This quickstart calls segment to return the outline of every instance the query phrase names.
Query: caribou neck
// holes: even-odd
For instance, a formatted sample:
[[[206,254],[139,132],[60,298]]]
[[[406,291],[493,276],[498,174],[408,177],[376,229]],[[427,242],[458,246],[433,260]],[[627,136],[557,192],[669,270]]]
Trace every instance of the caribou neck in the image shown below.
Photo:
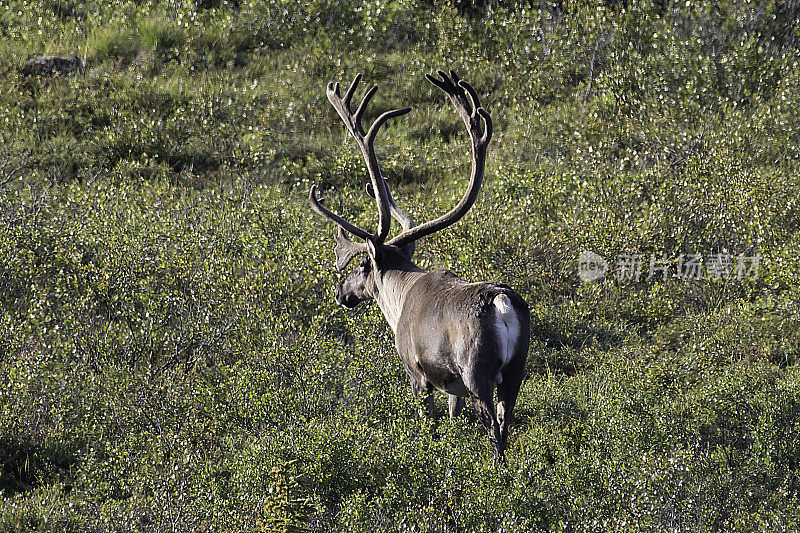
[[[419,278],[425,274],[424,270],[409,261],[401,268],[388,268],[375,278],[375,300],[394,333],[396,333],[397,325],[405,303],[406,296],[413,285]]]

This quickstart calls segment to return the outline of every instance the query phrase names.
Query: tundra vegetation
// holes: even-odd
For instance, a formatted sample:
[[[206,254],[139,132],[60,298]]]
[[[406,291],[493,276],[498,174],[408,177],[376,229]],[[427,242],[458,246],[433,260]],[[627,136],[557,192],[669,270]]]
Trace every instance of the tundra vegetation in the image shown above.
[[[800,526],[800,308],[800,54],[799,3],[788,1],[514,2],[221,0],[4,0],[0,5],[0,527],[4,531],[536,531],[796,531]],[[495,124],[481,196],[465,218],[444,232],[419,241],[415,257],[425,267],[446,266],[468,281],[496,279],[514,287],[531,306],[531,348],[503,467],[495,467],[483,428],[470,408],[456,421],[442,420],[435,440],[410,391],[387,325],[376,306],[347,311],[335,304],[331,228],[307,209],[308,188],[317,183],[329,206],[360,227],[373,227],[375,202],[363,192],[367,169],[325,96],[325,83],[361,74],[381,86],[364,119],[369,122],[398,101],[414,109],[381,130],[378,156],[396,199],[416,220],[432,220],[456,204],[469,176],[467,140],[459,119],[422,74],[453,67],[476,87]],[[577,257],[588,250],[611,262],[605,280],[580,281]],[[71,65],[76,53],[85,66],[51,73],[26,67],[31,56],[61,56]],[[759,270],[740,276],[714,268],[712,259],[740,257],[759,257]],[[696,253],[704,257],[699,279],[675,276]],[[622,262],[642,259],[639,280]]]

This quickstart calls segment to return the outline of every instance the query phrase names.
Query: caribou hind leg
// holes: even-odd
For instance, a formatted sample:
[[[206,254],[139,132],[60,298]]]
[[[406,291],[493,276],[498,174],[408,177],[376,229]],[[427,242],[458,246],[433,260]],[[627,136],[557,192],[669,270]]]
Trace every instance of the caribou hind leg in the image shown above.
[[[529,347],[530,325],[530,316],[526,304],[516,295],[516,307],[515,315],[518,320],[515,338],[507,339],[513,348],[512,357],[501,371],[501,379],[497,385],[497,416],[500,427],[500,435],[501,445],[504,450],[507,445],[509,426],[522,382],[525,376],[525,364]]]
[[[514,408],[524,375],[524,357],[516,357],[503,371],[503,380],[497,387],[497,403],[496,412],[500,430],[500,443],[503,450],[507,446],[509,423],[512,418]]]
[[[493,398],[493,391],[492,387],[487,387],[472,398],[473,405],[487,433],[494,452],[494,459],[496,464],[505,464],[504,449],[504,444],[502,440],[500,426],[498,422],[495,410]]]

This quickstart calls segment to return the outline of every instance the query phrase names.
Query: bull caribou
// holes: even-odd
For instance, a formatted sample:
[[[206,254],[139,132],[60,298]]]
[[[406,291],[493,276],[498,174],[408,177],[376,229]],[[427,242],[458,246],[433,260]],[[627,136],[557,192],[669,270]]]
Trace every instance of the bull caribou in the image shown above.
[[[496,462],[503,463],[508,435],[508,426],[523,378],[529,343],[530,316],[526,301],[506,285],[493,282],[468,283],[447,270],[437,268],[427,272],[411,261],[416,241],[455,223],[467,213],[475,201],[483,180],[487,150],[492,134],[492,116],[481,106],[476,90],[451,71],[449,76],[439,70],[440,79],[426,74],[428,80],[446,93],[466,126],[471,142],[471,176],[466,192],[454,208],[442,216],[416,226],[410,216],[397,205],[381,173],[374,146],[377,133],[388,120],[408,113],[410,108],[391,110],[380,115],[366,132],[361,124],[364,112],[377,87],[368,90],[354,114],[350,104],[362,75],[357,75],[343,97],[338,83],[328,83],[327,97],[362,150],[369,176],[366,192],[375,199],[378,211],[378,224],[375,234],[362,229],[329,210],[318,197],[316,186],[311,187],[309,198],[312,209],[338,226],[334,250],[336,268],[341,271],[359,254],[366,254],[335,290],[335,299],[344,307],[353,308],[365,301],[375,300],[393,331],[397,351],[411,383],[414,397],[421,398],[429,416],[433,416],[433,388],[447,392],[450,418],[457,417],[469,396],[489,437]],[[392,217],[398,221],[404,231],[387,242]],[[363,244],[350,240],[345,232],[364,240]],[[494,389],[498,400],[494,406]]]

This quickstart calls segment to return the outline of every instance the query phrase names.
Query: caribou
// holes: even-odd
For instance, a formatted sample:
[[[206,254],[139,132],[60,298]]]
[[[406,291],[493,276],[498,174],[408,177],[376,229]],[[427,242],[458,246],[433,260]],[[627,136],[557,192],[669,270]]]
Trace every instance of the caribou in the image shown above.
[[[446,93],[466,126],[471,143],[471,174],[467,190],[457,204],[446,214],[419,225],[396,203],[381,172],[374,148],[376,134],[386,122],[409,112],[410,108],[390,110],[380,115],[366,132],[361,124],[365,109],[377,90],[376,86],[368,89],[354,113],[350,105],[361,77],[359,73],[342,97],[339,83],[328,83],[327,97],[362,151],[369,176],[366,191],[376,201],[378,216],[377,230],[373,233],[356,226],[333,212],[318,198],[316,185],[311,187],[309,198],[312,209],[338,226],[334,249],[336,270],[343,271],[354,257],[364,254],[356,266],[335,289],[335,299],[344,307],[353,308],[365,301],[375,300],[394,333],[396,349],[411,383],[413,393],[429,416],[433,417],[433,389],[448,393],[449,416],[458,417],[468,396],[488,434],[496,462],[504,464],[510,420],[523,378],[529,343],[530,318],[528,306],[523,298],[506,285],[494,282],[468,283],[447,270],[436,268],[427,272],[412,261],[416,241],[454,224],[464,216],[475,202],[483,180],[488,146],[492,136],[492,120],[488,111],[482,107],[476,90],[452,71],[449,75],[439,70],[439,78],[425,74],[431,83]],[[402,226],[402,233],[387,241],[392,217]],[[348,233],[364,241],[360,243],[350,240]],[[496,408],[494,402],[494,389],[498,392]]]

